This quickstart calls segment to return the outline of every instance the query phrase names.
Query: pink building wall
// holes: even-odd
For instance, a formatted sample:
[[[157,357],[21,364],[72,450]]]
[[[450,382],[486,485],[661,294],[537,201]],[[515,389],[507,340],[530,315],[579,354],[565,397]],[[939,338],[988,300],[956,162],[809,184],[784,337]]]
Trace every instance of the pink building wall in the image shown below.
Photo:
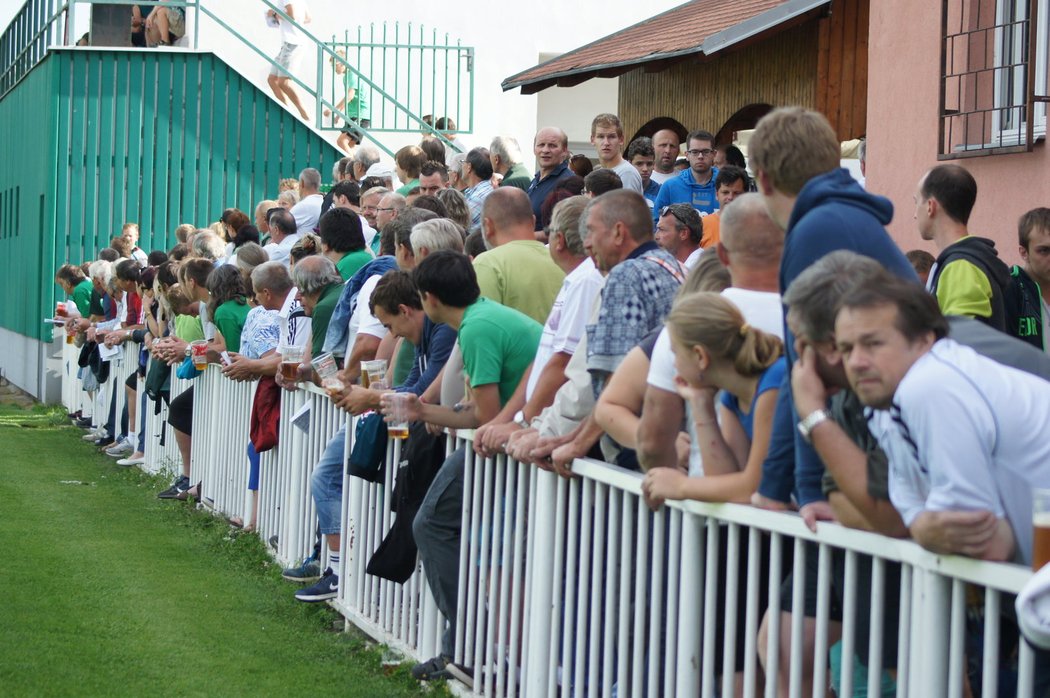
[[[921,240],[915,228],[913,195],[921,174],[938,163],[938,129],[941,3],[909,0],[877,0],[870,7],[867,157],[867,189],[890,198],[896,210],[889,231],[904,251],[919,248],[937,254],[932,245]],[[1045,142],[1037,142],[1033,152],[952,160],[970,171],[978,182],[978,198],[969,223],[971,232],[995,240],[1001,258],[1009,264],[1020,263],[1016,237],[1016,221],[1023,212],[1038,206],[1050,206],[1050,160]]]

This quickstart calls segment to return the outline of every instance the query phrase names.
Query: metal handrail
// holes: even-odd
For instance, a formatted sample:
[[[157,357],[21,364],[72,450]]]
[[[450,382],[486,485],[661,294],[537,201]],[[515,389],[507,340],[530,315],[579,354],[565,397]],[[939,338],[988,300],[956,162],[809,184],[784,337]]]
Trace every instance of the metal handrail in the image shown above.
[[[48,52],[51,47],[48,42],[58,24],[64,31],[63,45],[76,41],[71,34],[78,4],[93,4],[98,0],[27,0],[0,38],[0,52],[13,40],[16,34],[24,31],[22,24],[32,21],[31,35],[20,40],[21,47],[6,61],[0,53],[0,98],[17,85]],[[402,113],[423,132],[455,150],[456,146],[446,134],[423,121],[411,108],[340,56],[332,46],[321,40],[269,0],[262,0],[263,4],[286,22],[290,22],[305,38],[314,43],[317,54],[317,83],[314,87],[295,75],[287,76],[312,99],[315,105],[314,128],[318,130],[340,130],[340,127],[326,126],[321,113],[326,108],[347,124],[355,123],[353,127],[391,157],[394,153],[365,128],[351,119],[345,109],[337,109],[336,104],[326,99],[322,93],[325,59],[337,61],[362,84],[368,87],[372,93],[391,105],[395,111]],[[276,60],[255,45],[200,0],[107,0],[107,4],[148,6],[152,7],[165,5],[193,10],[195,14],[193,48],[199,49],[199,32],[201,15],[206,16],[266,61],[269,66],[278,67]],[[34,20],[34,15],[39,13],[42,6],[50,8],[57,2],[57,8],[44,18]],[[37,46],[41,54],[28,65],[24,59]]]

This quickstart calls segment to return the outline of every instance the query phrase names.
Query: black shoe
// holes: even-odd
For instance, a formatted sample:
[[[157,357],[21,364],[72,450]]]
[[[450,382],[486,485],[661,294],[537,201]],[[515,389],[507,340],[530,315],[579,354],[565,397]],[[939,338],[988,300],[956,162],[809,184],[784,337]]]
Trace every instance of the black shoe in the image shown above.
[[[189,488],[189,478],[186,476],[181,476],[167,489],[161,492],[157,496],[161,499],[177,499],[180,492],[186,492]]]
[[[74,424],[79,428],[88,429],[92,427],[92,419],[88,417],[83,418],[78,418],[74,420]]]
[[[411,674],[414,679],[422,681],[427,681],[439,679],[448,679],[451,675],[447,668],[453,659],[450,657],[440,655],[425,662],[419,663],[412,667]]]
[[[115,438],[108,436],[94,442],[98,450],[102,451],[116,443]]]

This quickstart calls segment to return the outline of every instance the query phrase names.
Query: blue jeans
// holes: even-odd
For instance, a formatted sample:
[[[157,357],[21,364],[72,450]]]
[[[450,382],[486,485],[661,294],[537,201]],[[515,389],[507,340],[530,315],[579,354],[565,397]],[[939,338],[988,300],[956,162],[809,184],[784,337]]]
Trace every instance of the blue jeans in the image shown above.
[[[315,502],[319,527],[322,534],[336,534],[340,533],[344,462],[344,453],[346,434],[344,425],[338,430],[330,441],[316,466],[311,479],[312,493]]]

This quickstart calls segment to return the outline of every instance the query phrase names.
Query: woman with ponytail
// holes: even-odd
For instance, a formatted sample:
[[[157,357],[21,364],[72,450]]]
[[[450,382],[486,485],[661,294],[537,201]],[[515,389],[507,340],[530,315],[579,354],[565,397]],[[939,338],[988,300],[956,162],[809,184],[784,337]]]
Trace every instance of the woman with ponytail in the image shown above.
[[[702,501],[748,503],[760,480],[762,463],[768,450],[778,390],[786,369],[781,340],[749,326],[738,308],[730,301],[716,293],[695,293],[678,299],[669,315],[667,323],[673,346],[679,391],[690,405],[703,463],[703,476],[691,477],[675,468],[654,468],[648,472],[643,483],[643,492],[651,506],[657,507],[665,500],[693,499]]]

